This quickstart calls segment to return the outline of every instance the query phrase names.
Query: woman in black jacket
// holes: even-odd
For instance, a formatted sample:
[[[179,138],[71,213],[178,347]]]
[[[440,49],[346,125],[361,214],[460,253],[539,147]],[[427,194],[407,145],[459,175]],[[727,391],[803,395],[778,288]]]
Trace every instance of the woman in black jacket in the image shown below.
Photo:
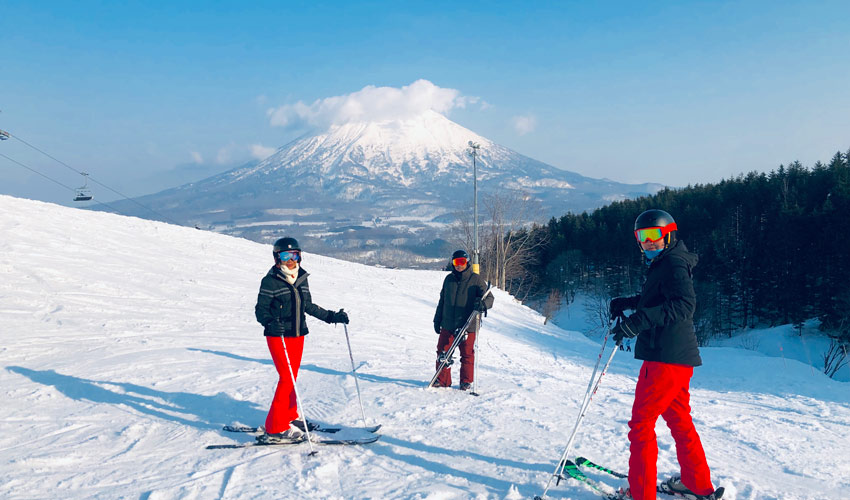
[[[265,422],[265,433],[256,439],[263,443],[295,442],[305,439],[302,430],[289,424],[299,419],[294,383],[300,366],[305,336],[309,333],[306,318],[306,313],[328,323],[348,323],[348,315],[341,309],[337,312],[328,311],[313,303],[307,279],[308,274],[301,266],[301,248],[294,238],[286,237],[275,241],[273,252],[275,264],[261,281],[255,312],[256,320],[263,325],[267,343],[279,378],[273,401]]]
[[[640,500],[656,498],[657,457],[658,453],[655,425],[659,415],[665,419],[675,441],[681,475],[662,483],[661,487],[702,500],[714,500],[721,497],[723,489],[715,490],[712,485],[704,450],[691,418],[689,402],[689,384],[694,367],[702,365],[694,329],[693,316],[696,304],[692,272],[698,261],[697,255],[689,252],[683,242],[677,239],[677,226],[671,215],[661,210],[649,210],[639,215],[635,222],[635,235],[649,267],[640,295],[612,299],[610,306],[611,318],[622,318],[612,330],[615,342],[620,345],[623,339],[636,337],[635,358],[644,360],[638,379],[629,427],[630,453],[628,478],[629,490],[619,492],[621,498]],[[627,318],[623,314],[625,310],[634,310]]]

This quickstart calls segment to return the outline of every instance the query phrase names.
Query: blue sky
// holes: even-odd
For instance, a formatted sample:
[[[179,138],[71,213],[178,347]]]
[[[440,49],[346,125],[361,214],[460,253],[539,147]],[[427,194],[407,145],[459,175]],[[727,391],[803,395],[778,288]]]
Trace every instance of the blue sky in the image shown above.
[[[552,165],[586,175],[628,182],[658,182],[673,185],[715,181],[750,170],[766,171],[795,159],[809,165],[850,147],[850,2],[829,2],[279,2],[13,2],[0,0],[0,129],[5,129],[127,194],[136,195],[167,187],[181,176],[220,171],[252,159],[253,154],[283,145],[301,133],[297,128],[272,126],[267,110],[356,92],[369,85],[402,88],[422,78],[469,99],[470,105],[450,110],[449,118],[497,142]],[[0,157],[0,193],[57,201],[68,199],[63,190]],[[0,143],[0,152],[71,185],[80,184],[77,175],[12,140]]]

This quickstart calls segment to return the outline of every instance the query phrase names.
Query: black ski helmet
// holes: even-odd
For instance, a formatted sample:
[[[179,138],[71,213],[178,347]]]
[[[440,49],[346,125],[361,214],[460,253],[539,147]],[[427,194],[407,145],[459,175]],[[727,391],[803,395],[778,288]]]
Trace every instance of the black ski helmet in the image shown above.
[[[469,256],[467,252],[462,249],[454,251],[451,258],[447,264],[445,270],[454,272],[455,270],[453,262],[455,258],[465,258],[469,261]]]
[[[649,209],[640,214],[635,220],[634,227],[635,231],[646,228],[655,227],[665,227],[671,224],[675,224],[673,217],[666,211],[658,209]],[[677,231],[674,230],[669,232],[665,238],[665,247],[676,241]]]
[[[455,251],[452,255],[452,261],[456,258],[465,258],[469,259],[469,255],[465,250],[461,249]]]
[[[278,253],[286,251],[296,251],[300,252],[301,250],[300,246],[296,239],[291,237],[283,237],[274,242],[273,253],[275,263],[279,263],[279,258]]]

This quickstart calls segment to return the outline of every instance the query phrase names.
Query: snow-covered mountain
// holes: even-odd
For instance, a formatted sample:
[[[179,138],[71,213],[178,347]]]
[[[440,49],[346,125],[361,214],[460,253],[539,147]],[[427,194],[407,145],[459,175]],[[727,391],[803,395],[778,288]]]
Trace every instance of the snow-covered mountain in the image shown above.
[[[520,500],[540,494],[553,471],[575,421],[601,346],[578,332],[562,330],[499,290],[478,339],[477,399],[455,389],[425,389],[434,368],[436,340],[430,326],[444,272],[381,269],[307,253],[304,260],[315,302],[327,308],[344,307],[351,317],[350,341],[367,421],[383,424],[379,442],[359,447],[320,447],[313,457],[305,444],[290,447],[206,450],[208,444],[248,442],[253,436],[222,433],[223,424],[262,425],[278,378],[253,310],[261,277],[272,263],[269,246],[223,235],[134,218],[97,213],[0,195],[0,412],[0,499],[277,499]],[[725,500],[813,500],[846,498],[850,487],[850,393],[847,386],[792,358],[786,345],[786,359],[730,347],[701,349],[704,365],[693,371],[691,404],[715,483],[726,487]],[[362,419],[343,328],[311,319],[298,382],[305,415],[322,423],[358,425]],[[628,420],[640,362],[620,351],[592,401],[573,451],[620,471],[628,469]],[[662,478],[678,473],[675,445],[666,427],[659,422],[658,473]],[[549,490],[550,499],[590,500],[599,498],[575,482],[565,481]],[[610,476],[588,473],[616,487],[623,483]]]
[[[477,163],[480,194],[514,192],[540,205],[535,212],[541,222],[552,216],[595,208],[612,201],[656,192],[661,186],[654,184],[631,185],[589,178],[542,163],[497,144],[461,126],[437,112],[429,110],[413,117],[377,122],[349,122],[294,140],[260,163],[246,166],[194,183],[141,198],[141,202],[179,222],[263,241],[283,232],[319,239],[318,244],[350,250],[371,241],[398,246],[427,244],[439,237],[455,211],[472,204],[473,171],[468,142],[481,145]],[[124,213],[150,216],[127,202],[114,204]]]

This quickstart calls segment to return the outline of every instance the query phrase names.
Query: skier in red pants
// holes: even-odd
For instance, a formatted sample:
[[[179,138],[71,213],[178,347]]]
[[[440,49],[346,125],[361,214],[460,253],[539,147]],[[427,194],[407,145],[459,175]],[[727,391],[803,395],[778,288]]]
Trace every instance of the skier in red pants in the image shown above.
[[[453,341],[456,331],[464,325],[471,314],[475,310],[485,313],[494,303],[492,293],[483,298],[488,286],[481,276],[474,273],[469,264],[469,254],[464,250],[456,250],[452,256],[451,267],[452,271],[444,280],[433,322],[435,331],[439,336],[437,347],[437,359],[435,369],[439,369],[441,363]],[[478,321],[467,327],[467,335],[459,344],[461,363],[460,375],[461,379],[459,388],[465,391],[471,388],[474,378],[474,348]],[[451,368],[448,363],[433,383],[433,387],[452,387]]]
[[[625,338],[636,338],[635,358],[644,360],[638,379],[629,427],[630,454],[628,479],[629,488],[618,492],[618,498],[639,500],[656,499],[656,488],[693,500],[717,500],[723,495],[723,488],[714,489],[702,444],[691,417],[689,386],[694,367],[702,364],[694,330],[693,317],[696,301],[691,272],[699,259],[677,237],[677,226],[671,215],[661,210],[648,210],[638,216],[635,222],[635,235],[648,264],[648,272],[639,296],[614,298],[610,304],[611,317],[623,319],[610,330],[619,346]],[[674,438],[681,474],[657,485],[657,446],[655,425],[659,416],[665,420]],[[635,311],[625,318],[625,310]]]
[[[255,310],[256,319],[264,326],[264,333],[279,379],[272,404],[265,422],[265,433],[256,439],[264,444],[300,441],[304,439],[303,431],[296,426],[304,424],[296,420],[299,416],[294,384],[301,362],[305,335],[309,334],[305,313],[329,323],[349,323],[348,315],[341,309],[336,312],[326,310],[313,303],[307,279],[308,274],[301,266],[301,248],[294,238],[287,237],[276,240],[273,250],[275,264],[262,280]],[[307,425],[312,429],[311,423],[307,420]]]

